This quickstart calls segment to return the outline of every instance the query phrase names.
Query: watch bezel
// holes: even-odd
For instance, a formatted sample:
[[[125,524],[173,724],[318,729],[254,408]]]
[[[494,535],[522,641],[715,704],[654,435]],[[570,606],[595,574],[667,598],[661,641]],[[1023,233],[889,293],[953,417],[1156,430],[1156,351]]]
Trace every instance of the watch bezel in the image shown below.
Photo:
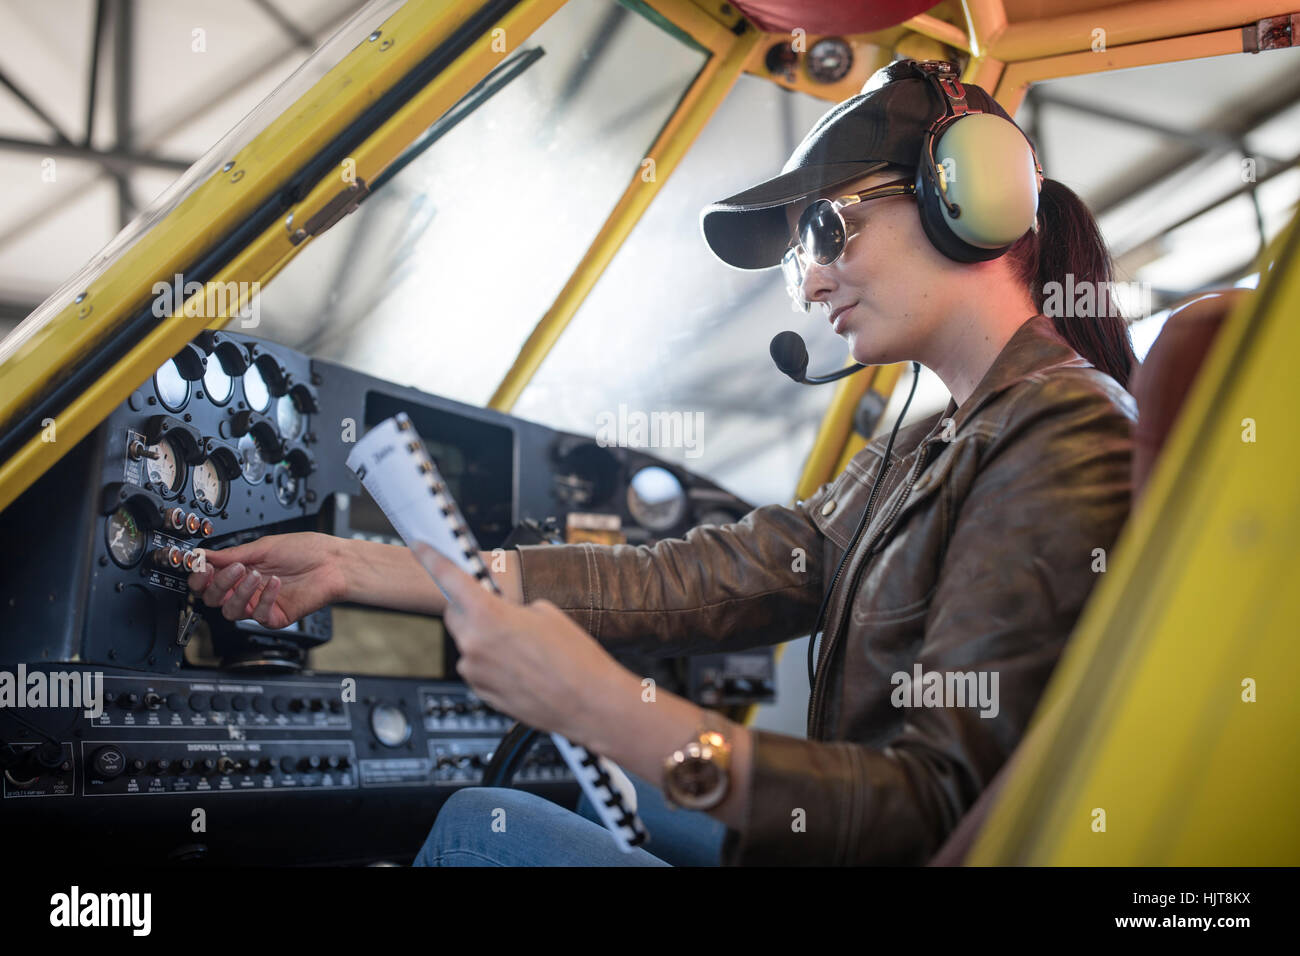
[[[724,744],[720,747],[712,746],[697,738],[672,754],[668,759],[665,776],[665,797],[671,805],[692,810],[707,810],[721,803],[729,789],[729,772],[728,768],[729,748],[726,744],[726,738],[716,731],[707,731],[718,734]],[[706,789],[695,792],[687,783],[686,776],[688,766],[693,769],[707,767],[712,771],[715,780]]]

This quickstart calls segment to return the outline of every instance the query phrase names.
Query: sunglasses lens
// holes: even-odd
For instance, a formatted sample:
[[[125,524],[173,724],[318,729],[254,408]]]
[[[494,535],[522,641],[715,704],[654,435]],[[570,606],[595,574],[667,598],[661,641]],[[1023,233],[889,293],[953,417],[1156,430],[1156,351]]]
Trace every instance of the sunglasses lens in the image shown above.
[[[823,199],[814,202],[805,209],[798,222],[798,238],[810,258],[824,266],[835,261],[843,251],[846,240],[845,222],[831,201]]]

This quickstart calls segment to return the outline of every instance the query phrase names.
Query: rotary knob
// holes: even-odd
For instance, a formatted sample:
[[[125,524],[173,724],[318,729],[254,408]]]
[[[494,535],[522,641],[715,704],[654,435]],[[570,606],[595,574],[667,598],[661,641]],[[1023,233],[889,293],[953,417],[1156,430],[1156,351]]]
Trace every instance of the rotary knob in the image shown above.
[[[284,443],[276,425],[270,418],[260,413],[246,410],[238,413],[231,419],[230,426],[231,435],[236,438],[240,438],[247,434],[251,436],[261,456],[266,462],[279,462],[284,456]]]
[[[314,456],[303,448],[292,448],[285,457],[286,465],[293,476],[299,478],[307,477],[316,470],[316,462]]]

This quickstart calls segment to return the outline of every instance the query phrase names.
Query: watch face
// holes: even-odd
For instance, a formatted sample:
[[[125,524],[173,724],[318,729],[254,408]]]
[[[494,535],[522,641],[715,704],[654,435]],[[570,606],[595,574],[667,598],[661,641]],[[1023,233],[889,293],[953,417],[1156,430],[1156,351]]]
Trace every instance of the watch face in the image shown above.
[[[683,795],[694,797],[708,796],[720,783],[720,769],[714,762],[698,758],[688,758],[679,766],[675,782]]]

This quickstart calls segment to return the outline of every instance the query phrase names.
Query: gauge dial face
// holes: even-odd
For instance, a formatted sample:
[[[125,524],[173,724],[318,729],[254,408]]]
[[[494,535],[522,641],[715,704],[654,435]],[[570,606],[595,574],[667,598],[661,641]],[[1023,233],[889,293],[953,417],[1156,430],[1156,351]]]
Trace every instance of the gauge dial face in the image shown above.
[[[687,507],[687,496],[679,480],[673,473],[662,467],[650,466],[640,470],[632,477],[627,494],[629,511],[638,524],[651,531],[664,531],[677,525],[685,515]]]
[[[853,66],[853,52],[851,47],[844,39],[837,37],[830,37],[815,43],[809,51],[807,61],[808,72],[813,79],[821,83],[834,83],[844,78]]]
[[[276,468],[274,481],[276,496],[281,505],[288,507],[292,506],[297,496],[299,481],[284,465],[278,465]]]
[[[385,747],[400,747],[411,736],[411,726],[406,716],[399,708],[387,703],[379,703],[372,709],[370,717],[371,728],[375,736]]]
[[[201,508],[209,513],[219,512],[224,507],[229,490],[228,482],[221,475],[213,460],[209,458],[194,469],[193,480],[194,495]]]
[[[260,412],[265,412],[270,403],[270,391],[258,367],[254,364],[249,366],[243,377],[245,397],[251,409]]]
[[[203,379],[205,391],[209,399],[215,404],[222,405],[229,401],[233,393],[234,387],[233,379],[227,374],[216,357],[213,356],[209,358]]]
[[[140,561],[144,554],[148,538],[127,508],[118,508],[106,521],[106,539],[109,553],[114,562],[124,568],[132,567]]]
[[[190,383],[182,377],[174,361],[169,360],[157,370],[154,376],[155,389],[160,403],[170,411],[179,411],[185,406],[190,394]]]
[[[164,439],[156,445],[150,446],[149,451],[157,454],[157,458],[145,458],[148,480],[161,485],[169,495],[179,491],[184,484],[185,466],[171,441]]]
[[[257,448],[256,443],[251,434],[245,434],[240,439],[237,446],[243,477],[251,484],[257,484],[263,481],[267,473],[267,464],[262,458]]]
[[[298,439],[304,431],[305,417],[299,410],[291,397],[286,394],[278,399],[276,405],[276,421],[282,436],[287,441],[293,441]]]

